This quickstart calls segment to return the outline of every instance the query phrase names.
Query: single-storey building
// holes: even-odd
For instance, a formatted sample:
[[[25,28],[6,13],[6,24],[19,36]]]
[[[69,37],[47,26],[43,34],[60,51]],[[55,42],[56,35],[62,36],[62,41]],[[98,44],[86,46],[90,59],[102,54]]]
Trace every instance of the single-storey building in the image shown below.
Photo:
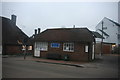
[[[37,57],[45,58],[60,59],[64,60],[67,59],[73,61],[91,61],[95,59],[94,47],[95,43],[95,39],[92,32],[89,29],[85,28],[57,28],[55,29],[48,29],[44,31],[39,34],[37,34],[34,38],[34,56]]]

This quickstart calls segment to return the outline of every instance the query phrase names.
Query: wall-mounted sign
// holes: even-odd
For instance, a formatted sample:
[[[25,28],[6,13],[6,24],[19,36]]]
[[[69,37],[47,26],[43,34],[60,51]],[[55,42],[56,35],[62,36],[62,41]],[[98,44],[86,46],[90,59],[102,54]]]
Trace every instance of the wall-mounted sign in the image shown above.
[[[60,47],[60,43],[51,43],[51,47],[54,48],[59,48]]]

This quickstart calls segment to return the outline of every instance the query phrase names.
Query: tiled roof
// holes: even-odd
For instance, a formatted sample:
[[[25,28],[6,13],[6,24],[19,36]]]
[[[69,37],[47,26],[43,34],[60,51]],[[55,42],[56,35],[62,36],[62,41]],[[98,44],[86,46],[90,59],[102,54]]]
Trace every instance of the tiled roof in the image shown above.
[[[100,38],[103,39],[101,38],[106,39],[104,37],[97,32],[93,31],[92,32],[96,39],[97,38]]]
[[[94,40],[92,32],[90,31],[86,28],[59,28],[55,29],[48,29],[44,31],[35,37],[35,41],[70,41],[73,42],[71,41],[85,42],[90,42]]]
[[[29,38],[24,32],[15,25],[13,23],[10,19],[3,17],[0,17],[1,18],[2,18],[2,40],[3,42],[1,43],[6,44],[18,44],[19,42],[23,42],[22,43]]]

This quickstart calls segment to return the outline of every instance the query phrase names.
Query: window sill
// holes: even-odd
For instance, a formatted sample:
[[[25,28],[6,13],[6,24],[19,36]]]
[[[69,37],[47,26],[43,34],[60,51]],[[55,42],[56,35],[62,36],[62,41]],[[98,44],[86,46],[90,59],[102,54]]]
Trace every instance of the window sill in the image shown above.
[[[69,52],[75,52],[73,51],[64,50],[62,51]]]

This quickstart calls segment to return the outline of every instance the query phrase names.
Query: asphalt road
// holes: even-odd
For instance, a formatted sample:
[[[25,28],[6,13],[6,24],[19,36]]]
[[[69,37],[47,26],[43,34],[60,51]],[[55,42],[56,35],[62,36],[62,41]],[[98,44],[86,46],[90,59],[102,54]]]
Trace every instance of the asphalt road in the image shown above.
[[[0,53],[0,80],[2,77],[2,55]]]
[[[118,56],[114,56],[106,55],[108,56],[104,56],[103,55],[102,60],[97,60],[91,63],[83,64],[88,67],[80,68],[82,67],[77,67],[65,65],[53,64],[47,63],[43,63],[30,60],[22,60],[21,57],[13,57],[3,58],[3,67],[2,71],[3,69],[2,77],[5,78],[118,78]]]

